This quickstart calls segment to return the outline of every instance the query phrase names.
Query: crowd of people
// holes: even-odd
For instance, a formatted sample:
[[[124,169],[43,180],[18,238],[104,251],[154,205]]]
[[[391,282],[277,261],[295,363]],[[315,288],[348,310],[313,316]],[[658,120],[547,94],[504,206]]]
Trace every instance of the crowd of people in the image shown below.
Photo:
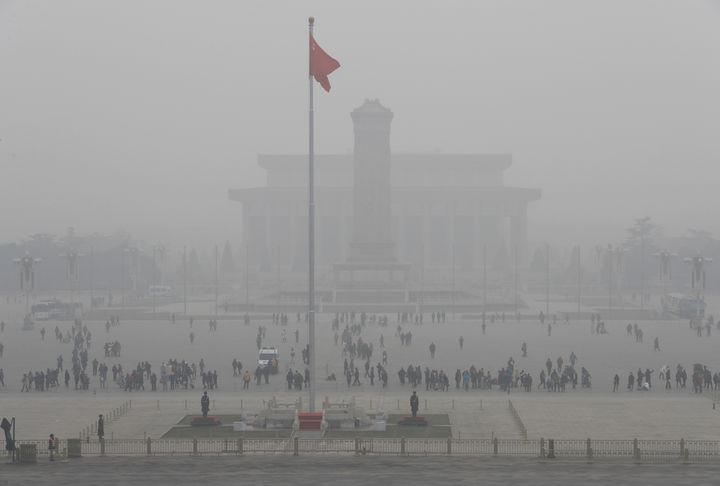
[[[80,391],[89,389],[93,378],[101,389],[111,386],[127,391],[168,391],[193,389],[198,386],[211,391],[219,388],[219,373],[217,369],[207,370],[202,359],[197,363],[182,359],[170,359],[161,363],[154,373],[150,361],[143,361],[125,371],[117,359],[121,358],[119,340],[108,340],[104,346],[104,358],[115,363],[100,362],[97,357],[91,360],[92,332],[78,319],[64,332],[56,325],[54,332],[57,343],[71,346],[70,366],[64,366],[62,354],[57,359],[57,366],[23,373],[21,392],[53,390],[63,385]],[[455,372],[448,373],[440,366],[413,364],[397,369],[397,382],[400,386],[423,387],[428,391],[448,391],[451,387],[450,375],[454,377],[455,390],[497,390],[508,392],[512,390],[562,392],[578,388],[592,388],[591,372],[584,366],[577,366],[577,356],[571,351],[567,360],[547,358],[537,374],[527,369],[527,361],[521,369],[511,356],[504,365],[493,370],[475,365],[455,367]],[[380,385],[388,387],[388,351],[385,347],[384,331],[390,319],[384,314],[342,312],[331,318],[331,330],[335,344],[339,346],[337,366],[343,364],[342,376],[348,388]],[[720,374],[712,371],[706,366],[694,365],[691,376],[679,363],[673,372],[664,365],[657,374],[660,386],[671,390],[674,377],[675,389],[684,389],[689,377],[695,393],[720,389]],[[295,367],[295,346],[291,350],[282,370],[288,389],[298,391],[308,386],[310,353],[308,344],[301,347],[303,367]],[[240,358],[232,358],[232,376],[241,380],[243,390],[249,389],[253,381],[258,388],[268,384],[274,372],[269,366],[259,366],[245,369]],[[412,347],[415,336],[402,326],[423,324],[423,313],[403,312],[396,314],[396,337],[401,347]],[[651,367],[627,374],[626,390],[651,390],[656,373]],[[482,313],[479,327],[484,335],[488,322],[502,324],[506,319],[505,313]],[[717,322],[710,316],[702,321],[690,321],[690,329],[708,335]],[[268,316],[269,323],[282,328],[282,336],[286,336],[285,328],[291,324],[287,313],[277,312]],[[538,316],[541,325],[547,324],[550,329],[560,321],[570,325],[568,314],[546,316],[542,311]],[[599,314],[590,314],[589,318],[592,334],[607,334],[606,325]],[[627,323],[625,334],[639,344],[643,343],[643,331],[637,323]],[[425,320],[435,324],[446,324],[446,312],[435,311]],[[260,324],[257,329],[256,345],[260,348],[268,333],[267,326]],[[448,353],[432,340],[427,347],[432,362],[440,352]],[[106,332],[120,325],[120,316],[112,316],[105,322]],[[326,374],[326,381],[337,381],[335,366],[331,361]],[[522,360],[528,360],[528,346],[524,341],[520,347]],[[613,391],[619,391],[621,378],[617,373],[613,378]],[[217,332],[217,319],[209,319],[208,327],[209,332]],[[466,338],[461,335],[456,339],[461,352],[465,349]],[[307,314],[297,313],[297,325],[307,322]],[[5,387],[4,372],[0,367],[0,387]],[[660,352],[659,338],[655,337],[653,350]],[[294,331],[296,344],[300,341],[299,325]],[[421,329],[414,332],[422,339],[425,331]],[[249,324],[249,316],[245,315],[242,323]],[[377,356],[376,347],[382,351],[382,356]],[[446,363],[453,358],[440,357]],[[4,323],[0,323],[0,332],[4,331]],[[4,347],[0,342],[0,358]]]

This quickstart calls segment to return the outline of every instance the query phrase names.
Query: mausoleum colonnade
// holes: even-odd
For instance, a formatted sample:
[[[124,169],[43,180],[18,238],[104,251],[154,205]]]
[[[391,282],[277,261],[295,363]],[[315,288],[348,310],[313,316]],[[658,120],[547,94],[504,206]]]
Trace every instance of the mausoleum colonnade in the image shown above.
[[[455,264],[457,272],[482,270],[484,253],[490,266],[498,267],[497,259],[506,258],[505,265],[513,262],[516,248],[521,265],[526,259],[527,203],[539,197],[537,189],[498,187],[455,187],[393,188],[392,199],[391,230],[397,261],[411,263],[415,269],[446,268]],[[307,267],[307,192],[301,187],[265,187],[233,190],[230,197],[243,205],[243,225],[250,267],[258,271],[305,272]],[[316,256],[319,270],[330,269],[333,264],[347,259],[352,236],[353,204],[351,188],[320,188],[316,188]]]

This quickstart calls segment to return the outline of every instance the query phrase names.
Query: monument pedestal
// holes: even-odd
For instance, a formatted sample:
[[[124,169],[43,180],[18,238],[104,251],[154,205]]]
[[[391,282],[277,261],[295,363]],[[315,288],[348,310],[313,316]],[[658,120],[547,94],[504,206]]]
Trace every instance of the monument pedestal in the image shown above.
[[[392,262],[348,262],[333,264],[334,279],[333,303],[342,304],[378,304],[405,303],[409,301],[408,281],[410,265],[406,263]]]
[[[389,263],[396,262],[395,253],[395,245],[391,242],[362,242],[360,243],[354,242],[349,244],[349,253],[348,262],[355,262],[379,264],[385,262]]]

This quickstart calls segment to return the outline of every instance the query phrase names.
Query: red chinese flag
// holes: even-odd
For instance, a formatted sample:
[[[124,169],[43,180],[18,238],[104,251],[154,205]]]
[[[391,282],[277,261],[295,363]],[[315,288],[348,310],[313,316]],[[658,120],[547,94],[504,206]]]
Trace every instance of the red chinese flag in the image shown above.
[[[317,43],[311,34],[310,39],[310,73],[321,86],[329,93],[331,86],[329,82],[328,75],[340,67],[340,63],[325,52]]]

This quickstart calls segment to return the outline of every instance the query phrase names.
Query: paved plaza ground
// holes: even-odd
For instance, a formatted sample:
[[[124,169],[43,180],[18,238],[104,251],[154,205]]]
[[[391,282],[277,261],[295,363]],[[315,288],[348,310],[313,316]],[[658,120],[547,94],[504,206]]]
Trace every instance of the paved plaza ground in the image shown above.
[[[720,480],[717,466],[705,465],[678,465],[615,463],[588,463],[584,461],[542,461],[534,459],[492,459],[429,457],[345,457],[240,456],[236,457],[202,457],[189,459],[185,457],[143,458],[88,458],[50,463],[44,460],[37,466],[17,466],[0,464],[0,485],[25,484],[56,486],[74,484],[130,485],[151,484],[158,486],[185,484],[229,485],[252,484],[332,485],[336,486],[376,484],[409,485],[413,486],[446,484],[461,485],[580,485],[707,485],[716,484]]]
[[[451,391],[442,392],[419,390],[421,413],[448,413],[455,438],[519,438],[523,435],[508,409],[508,399],[512,400],[530,437],[617,439],[633,438],[720,439],[719,410],[713,410],[713,394],[693,395],[689,390],[667,391],[657,386],[649,392],[625,392],[626,374],[641,367],[655,369],[655,381],[660,367],[681,364],[691,371],[693,363],[704,363],[714,371],[720,370],[719,331],[698,338],[685,321],[638,321],[646,336],[642,344],[624,334],[628,321],[608,321],[606,335],[591,334],[589,320],[553,326],[552,335],[534,319],[489,323],[484,336],[477,321],[449,315],[447,324],[432,324],[427,314],[423,326],[403,325],[403,331],[414,333],[412,346],[401,346],[396,333],[395,315],[391,315],[389,327],[366,326],[361,337],[375,346],[374,363],[380,359],[379,336],[383,334],[388,355],[389,384],[386,390],[377,384],[348,388],[344,381],[333,383],[322,379],[332,371],[342,379],[342,350],[334,345],[329,315],[320,315],[318,327],[318,398],[338,402],[353,400],[368,411],[407,412],[410,388],[398,385],[397,370],[410,364],[445,370],[451,377]],[[217,332],[209,332],[206,320],[196,320],[191,330],[187,320],[180,319],[173,325],[167,318],[126,320],[106,333],[103,320],[84,321],[94,336],[89,356],[109,365],[121,364],[126,371],[147,359],[158,372],[160,363],[171,358],[197,363],[203,357],[208,369],[219,371],[219,389],[210,392],[215,414],[256,413],[273,397],[289,403],[301,397],[307,403],[307,392],[287,392],[283,374],[287,366],[303,368],[300,357],[306,338],[306,326],[291,315],[288,327],[275,326],[267,319],[255,319],[246,327],[238,316],[221,316]],[[60,353],[69,364],[72,345],[55,342],[53,330],[56,325],[64,332],[72,325],[68,322],[38,323],[33,331],[21,331],[22,304],[1,302],[0,317],[8,324],[0,340],[6,346],[0,364],[5,373],[6,388],[0,390],[0,416],[16,416],[20,438],[45,438],[50,431],[63,438],[75,437],[98,417],[132,399],[131,412],[105,427],[108,438],[159,438],[188,414],[199,412],[200,388],[191,391],[126,393],[114,387],[102,391],[93,377],[90,391],[60,390],[20,393],[22,373],[54,367]],[[518,368],[531,372],[535,380],[548,357],[555,361],[559,355],[567,362],[571,351],[578,356],[577,368],[584,366],[592,373],[593,387],[552,394],[535,388],[532,392],[456,391],[453,377],[455,370],[473,365],[497,372],[512,355]],[[267,327],[266,344],[280,347],[282,374],[271,378],[270,384],[242,391],[241,379],[232,376],[231,360],[237,357],[246,368],[254,369],[257,356],[255,338],[259,324]],[[122,343],[122,357],[105,359],[101,344],[116,340]],[[621,393],[611,393],[612,375],[621,375]],[[436,359],[431,359],[427,346],[433,341],[437,347]],[[522,358],[519,347],[524,340],[528,346],[528,358]],[[208,314],[202,304],[194,304],[190,311]],[[653,338],[659,337],[661,352],[653,351]],[[296,349],[296,363],[289,363],[291,346]],[[39,331],[44,325],[48,332],[43,342]],[[463,350],[459,349],[458,337],[464,336]],[[189,343],[189,332],[195,333],[195,343]],[[299,343],[295,343],[295,329],[300,331]],[[177,307],[160,308],[164,314]]]

